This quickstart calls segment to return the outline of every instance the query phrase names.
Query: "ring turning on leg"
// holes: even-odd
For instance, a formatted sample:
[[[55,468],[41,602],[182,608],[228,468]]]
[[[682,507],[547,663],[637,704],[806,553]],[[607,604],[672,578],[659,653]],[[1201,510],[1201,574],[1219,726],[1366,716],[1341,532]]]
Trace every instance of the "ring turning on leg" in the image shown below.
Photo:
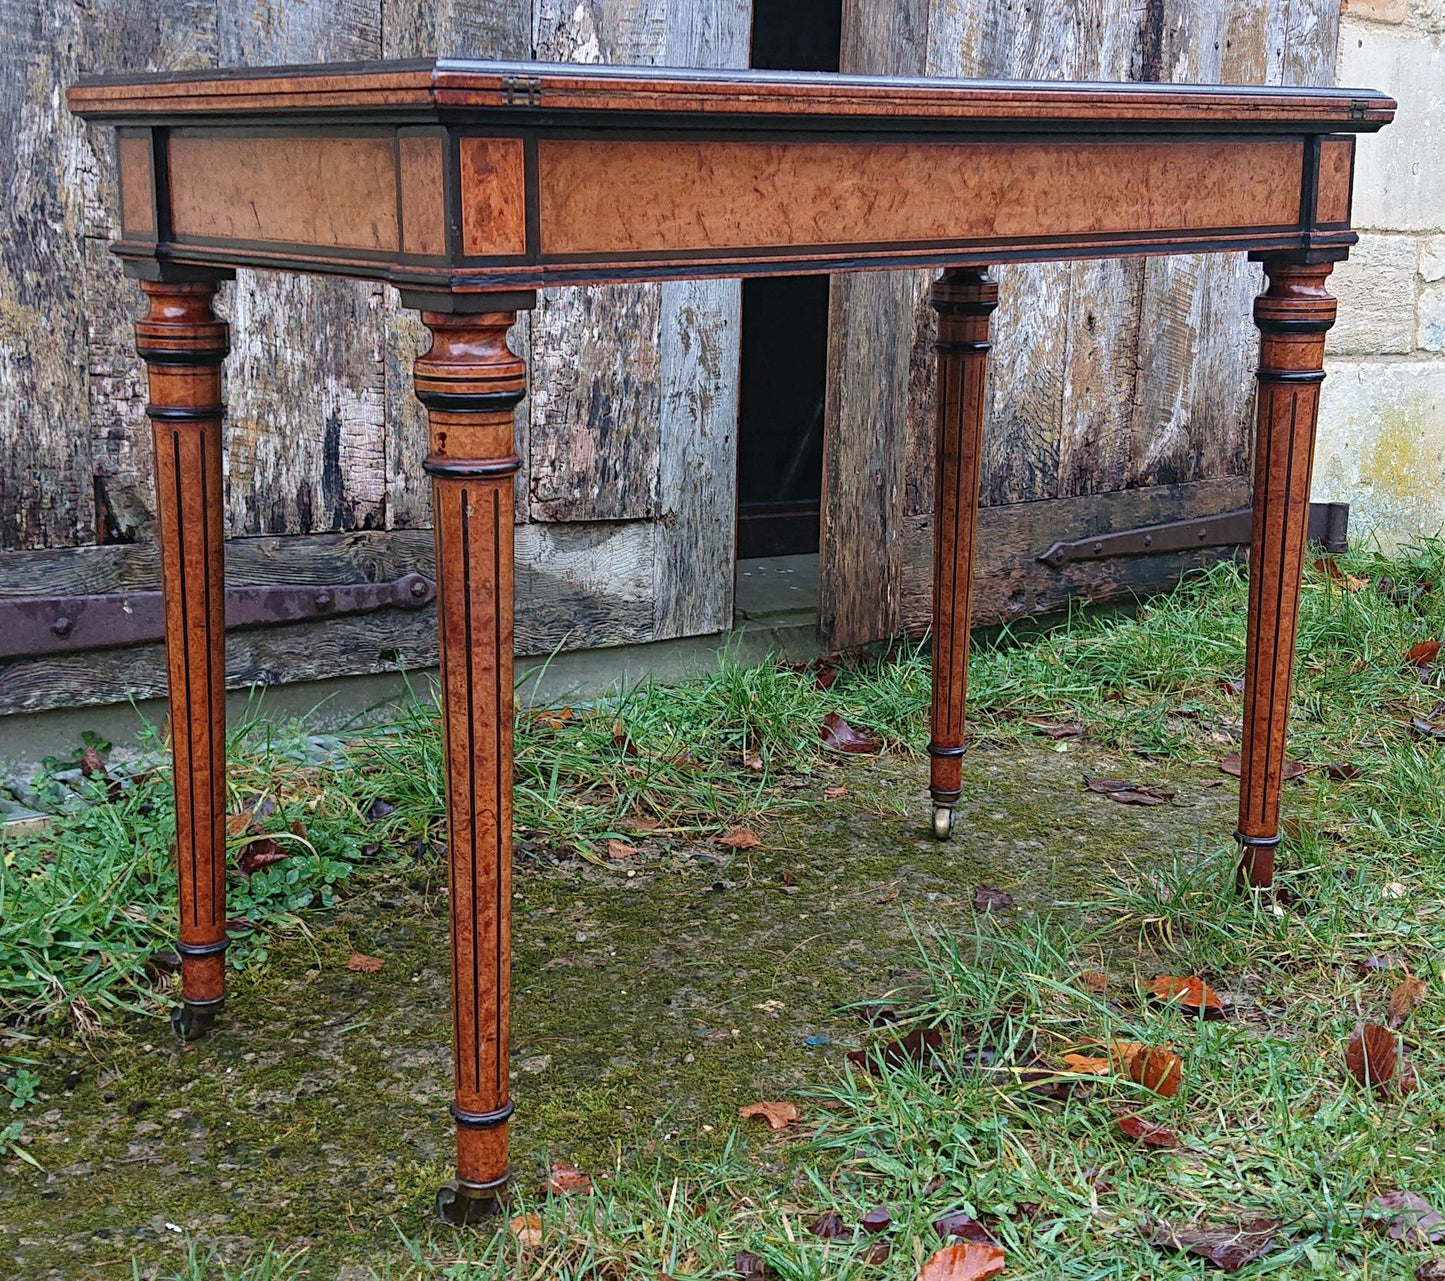
[[[990,316],[998,302],[998,284],[983,271],[973,269],[949,269],[933,284],[929,300],[938,314],[938,360],[935,481],[932,709],[929,750],[934,837],[944,841],[952,833],[954,808],[961,794],[971,599],[980,474]]]
[[[1257,402],[1252,537],[1249,562],[1249,591],[1238,839],[1241,845],[1240,884],[1268,889],[1273,879],[1294,658],[1298,604],[1307,540],[1311,477],[1326,332],[1334,322],[1337,302],[1324,288],[1332,263],[1296,264],[1285,258],[1264,258],[1269,287],[1255,302],[1254,317],[1261,336]]]
[[[230,348],[228,326],[211,311],[218,279],[142,281],[150,309],[135,325],[137,349],[148,365],[149,414],[153,427],[174,778],[183,1005],[173,1015],[174,1030],[187,1041],[205,1034],[224,999],[226,927],[225,737],[226,733],[221,364]]]

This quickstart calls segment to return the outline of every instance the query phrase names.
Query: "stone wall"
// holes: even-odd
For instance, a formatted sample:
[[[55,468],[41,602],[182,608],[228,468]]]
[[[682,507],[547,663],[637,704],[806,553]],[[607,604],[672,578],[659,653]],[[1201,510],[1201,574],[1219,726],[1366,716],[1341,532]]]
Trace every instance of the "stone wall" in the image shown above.
[[[1396,122],[1380,134],[1360,138],[1353,219],[1361,238],[1349,261],[1336,269],[1332,286],[1340,301],[1339,321],[1331,335],[1316,462],[1315,499],[1351,502],[1351,531],[1372,532],[1388,547],[1445,531],[1445,0],[1346,0],[1342,8],[1336,83],[1382,89],[1400,101]]]

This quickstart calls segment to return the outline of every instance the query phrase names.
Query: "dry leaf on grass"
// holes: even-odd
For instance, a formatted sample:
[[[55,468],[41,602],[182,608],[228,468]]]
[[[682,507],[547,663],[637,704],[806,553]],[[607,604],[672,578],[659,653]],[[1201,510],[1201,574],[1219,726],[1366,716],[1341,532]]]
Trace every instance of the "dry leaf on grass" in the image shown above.
[[[1437,640],[1432,640],[1416,643],[1405,655],[1405,663],[1418,669],[1423,677],[1428,674],[1428,668],[1437,661],[1441,647],[1441,642]]]
[[[932,1227],[943,1238],[955,1237],[980,1244],[997,1245],[996,1239],[986,1226],[964,1212],[956,1211],[933,1220]]]
[[[1077,977],[1079,985],[1083,990],[1091,995],[1100,996],[1106,992],[1108,985],[1108,974],[1102,971],[1089,971],[1080,973]]]
[[[1393,1029],[1399,1029],[1414,1010],[1421,1005],[1429,989],[1425,981],[1413,976],[1407,976],[1394,990],[1390,998],[1386,1024]]]
[[[761,1101],[740,1108],[738,1113],[741,1119],[764,1118],[772,1130],[781,1130],[798,1121],[800,1116],[797,1106],[790,1102],[782,1102]]]
[[[509,1222],[509,1231],[518,1244],[525,1248],[533,1248],[540,1244],[542,1237],[542,1220],[538,1214],[524,1214],[513,1217]]]
[[[824,794],[825,798],[830,800],[839,799],[848,795],[849,791],[848,786],[834,786],[825,788]]]
[[[1143,1046],[1129,1061],[1129,1075],[1132,1080],[1162,1097],[1170,1098],[1177,1094],[1182,1081],[1182,1060],[1178,1054],[1166,1048]]]
[[[743,826],[730,829],[716,839],[718,843],[735,849],[747,849],[759,847],[762,842],[756,833],[749,827]]]
[[[1111,1069],[1111,1064],[1108,1058],[1091,1057],[1074,1053],[1069,1053],[1062,1056],[1062,1060],[1065,1066],[1069,1071],[1083,1074],[1108,1075]]]
[[[256,872],[282,861],[288,857],[288,852],[284,849],[270,836],[261,836],[244,843],[236,857],[236,864],[239,870],[249,877]]]
[[[1168,804],[1174,797],[1175,793],[1120,779],[1091,777],[1086,776],[1084,782],[1088,789],[1106,796],[1117,803],[1129,805],[1152,806]]]
[[[865,1231],[876,1234],[887,1229],[892,1223],[892,1215],[885,1207],[879,1206],[872,1208],[865,1213],[860,1222]]]
[[[349,972],[373,974],[382,970],[385,963],[383,959],[362,954],[354,951],[350,956],[345,967]]]
[[[1015,903],[1012,896],[994,887],[987,885],[979,885],[974,889],[973,903],[976,912],[985,912],[1010,907]]]
[[[818,1216],[809,1227],[810,1234],[825,1239],[840,1239],[854,1235],[847,1227],[840,1213],[836,1211],[828,1211]]]
[[[1423,1198],[1411,1192],[1391,1191],[1372,1198],[1366,1207],[1366,1222],[1376,1230],[1385,1233],[1389,1238],[1406,1243],[1416,1248],[1439,1242],[1445,1235],[1445,1218]]]
[[[1149,995],[1152,1000],[1162,1003],[1175,1003],[1187,1013],[1195,1016],[1202,1015],[1207,1019],[1222,1019],[1224,1015],[1223,1007],[1216,993],[1198,977],[1158,976],[1149,984]]]
[[[1397,1037],[1391,1029],[1374,1023],[1366,1023],[1358,1027],[1345,1049],[1345,1062],[1350,1073],[1361,1086],[1372,1089],[1379,1095],[1387,1093],[1396,1074],[1399,1056]]]
[[[1116,1116],[1116,1128],[1125,1136],[1144,1146],[1161,1149],[1173,1149],[1179,1146],[1178,1136],[1166,1127],[1147,1121],[1137,1115],[1126,1113]]]
[[[844,753],[863,754],[875,753],[881,750],[881,741],[865,732],[854,728],[836,712],[830,712],[824,717],[820,730],[820,736],[825,749]]]
[[[1247,1221],[1230,1228],[1204,1229],[1174,1229],[1164,1225],[1156,1226],[1149,1241],[1154,1246],[1195,1254],[1212,1262],[1228,1273],[1235,1272],[1264,1256],[1272,1246],[1280,1223],[1275,1220],[1261,1218]]]
[[[736,1277],[741,1281],[765,1281],[770,1275],[763,1258],[751,1252],[743,1251],[736,1254],[734,1260],[734,1268]]]
[[[1242,755],[1238,753],[1232,753],[1222,759],[1219,763],[1219,767],[1222,771],[1235,777],[1242,777]],[[1306,766],[1297,760],[1285,759],[1282,775],[1282,781],[1292,781],[1303,777],[1306,771]]]
[[[1348,592],[1357,592],[1369,586],[1371,581],[1370,577],[1360,577],[1344,572],[1332,558],[1317,558],[1313,563],[1313,567],[1339,587]]]
[[[920,1029],[911,1031],[897,1040],[875,1044],[871,1047],[849,1052],[847,1058],[858,1067],[872,1074],[881,1060],[886,1067],[895,1067],[910,1063],[925,1065],[930,1064],[943,1043],[943,1034],[936,1028]]]
[[[968,1241],[945,1247],[925,1262],[917,1275],[917,1281],[979,1281],[996,1275],[1004,1269],[1006,1260],[1003,1250],[995,1245]]]
[[[588,1195],[593,1191],[590,1177],[573,1165],[557,1161],[551,1167],[545,1189],[545,1193],[552,1196],[578,1194]]]
[[[1061,722],[1041,720],[1030,720],[1025,723],[1037,733],[1054,740],[1059,740],[1083,736],[1084,731],[1083,723],[1073,722]]]
[[[617,839],[608,840],[607,853],[608,858],[617,861],[621,861],[632,858],[640,852],[637,848]]]

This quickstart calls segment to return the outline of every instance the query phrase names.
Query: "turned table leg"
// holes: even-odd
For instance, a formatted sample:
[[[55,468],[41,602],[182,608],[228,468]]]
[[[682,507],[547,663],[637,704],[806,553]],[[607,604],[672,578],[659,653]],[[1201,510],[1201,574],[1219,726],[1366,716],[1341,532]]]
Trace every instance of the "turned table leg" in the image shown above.
[[[932,286],[930,300],[939,317],[936,348],[938,358],[935,485],[932,708],[929,753],[934,836],[944,840],[951,834],[955,806],[961,793],[970,618],[985,401],[984,396],[990,317],[998,303],[998,285],[982,270],[949,268]]]
[[[229,327],[211,311],[218,284],[214,278],[179,282],[141,281],[150,309],[136,325],[137,350],[147,363],[149,388],[148,416],[152,419],[173,750],[179,902],[179,952],[181,956],[183,1004],[172,1015],[177,1032],[188,1040],[205,1033],[224,999],[226,924],[225,598],[224,594],[221,364],[229,350]]]
[[[499,308],[531,304],[510,294],[485,314],[422,313],[433,343],[414,365],[414,390],[428,411],[431,447],[424,466],[432,477],[448,827],[452,945],[457,1181],[439,1191],[438,1213],[456,1226],[473,1222],[494,1211],[508,1176],[510,948],[513,692],[513,479],[520,463],[514,452],[513,410],[525,393],[525,365],[505,344],[516,311]]]
[[[1324,288],[1332,263],[1301,265],[1266,257],[1267,289],[1255,302],[1254,317],[1261,336],[1258,382],[1252,536],[1249,565],[1249,591],[1238,839],[1241,845],[1240,883],[1264,889],[1272,884],[1275,850],[1279,842],[1279,811],[1294,660],[1298,603],[1307,541],[1311,477],[1326,332],[1335,321],[1336,301]]]

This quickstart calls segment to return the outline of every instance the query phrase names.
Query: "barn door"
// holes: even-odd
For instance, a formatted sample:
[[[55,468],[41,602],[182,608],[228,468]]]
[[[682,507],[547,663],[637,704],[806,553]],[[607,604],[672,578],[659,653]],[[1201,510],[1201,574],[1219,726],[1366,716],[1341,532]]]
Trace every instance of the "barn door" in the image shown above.
[[[1101,598],[1165,586],[1206,554],[1197,552],[1071,563],[1057,570],[1035,559],[1052,544],[1129,527],[1214,514],[1247,505],[1255,340],[1249,305],[1260,284],[1259,268],[1231,254],[999,268],[1001,303],[995,316],[974,621],[989,622],[1056,608],[1071,599]],[[1044,0],[845,0],[842,70],[885,74],[1048,79],[1327,84],[1332,78],[1339,0],[1152,0],[1146,5]],[[836,276],[832,281],[819,602],[819,626],[831,646],[855,645],[928,625],[931,584],[933,317],[926,301],[929,272]]]

